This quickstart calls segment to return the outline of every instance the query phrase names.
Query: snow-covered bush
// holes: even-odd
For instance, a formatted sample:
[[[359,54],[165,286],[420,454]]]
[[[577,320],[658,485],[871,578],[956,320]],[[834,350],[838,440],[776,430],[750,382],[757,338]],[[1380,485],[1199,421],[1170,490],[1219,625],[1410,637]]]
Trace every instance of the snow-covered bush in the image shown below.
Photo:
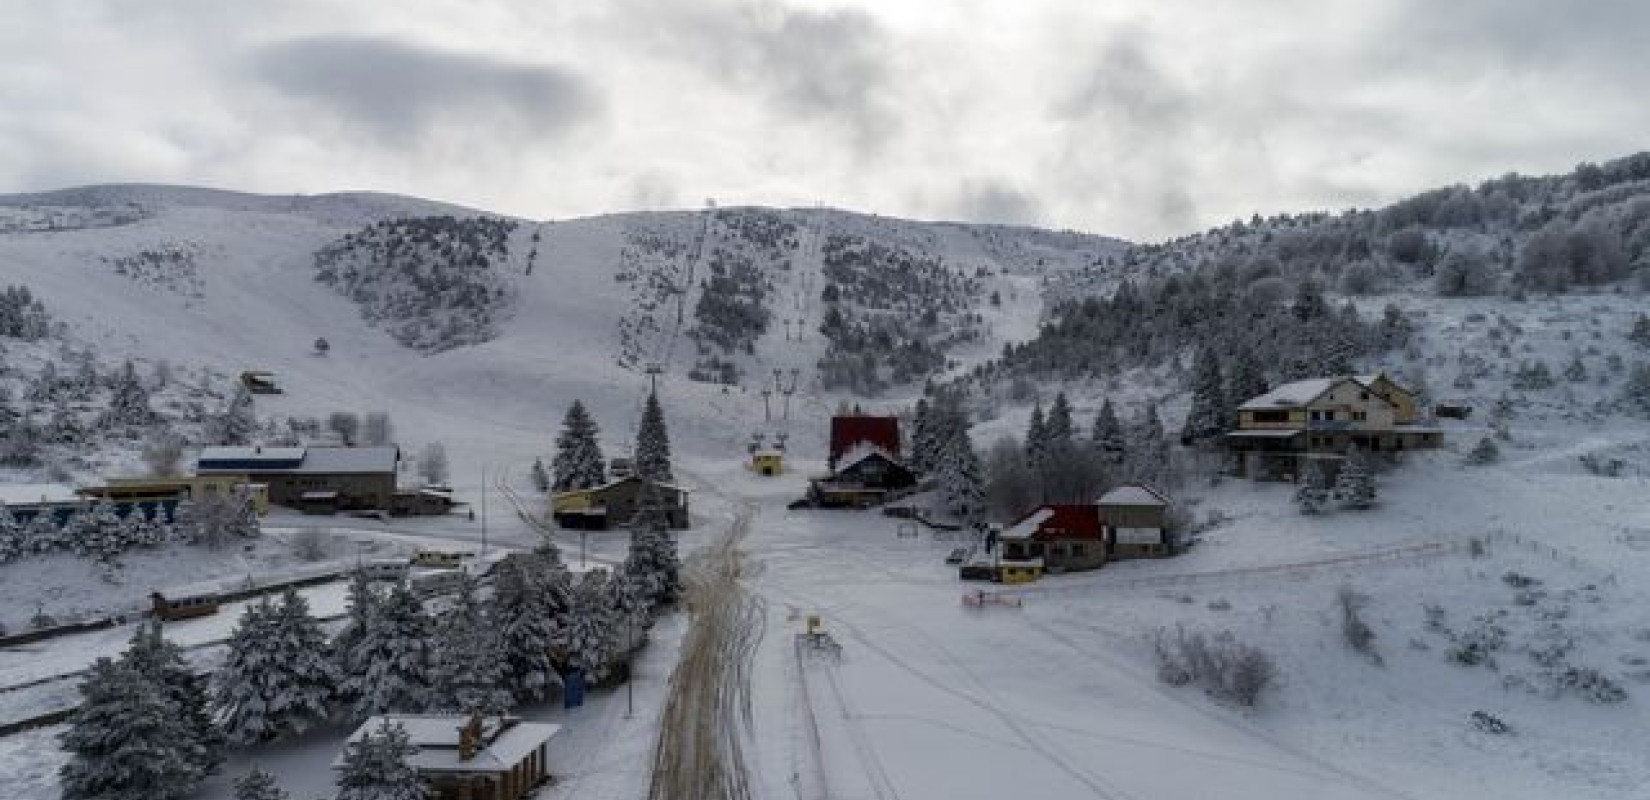
[[[1278,673],[1275,661],[1263,650],[1236,640],[1229,631],[1211,635],[1200,632],[1189,632],[1178,626],[1172,634],[1166,629],[1157,630],[1154,643],[1159,679],[1172,686],[1198,685],[1214,697],[1246,707],[1255,707],[1265,691],[1275,683]]]
[[[1376,634],[1363,618],[1363,611],[1369,600],[1368,596],[1355,590],[1350,586],[1341,586],[1337,592],[1335,603],[1340,615],[1342,636],[1347,645],[1355,651],[1369,658],[1376,664],[1383,664],[1383,659],[1375,648]]]

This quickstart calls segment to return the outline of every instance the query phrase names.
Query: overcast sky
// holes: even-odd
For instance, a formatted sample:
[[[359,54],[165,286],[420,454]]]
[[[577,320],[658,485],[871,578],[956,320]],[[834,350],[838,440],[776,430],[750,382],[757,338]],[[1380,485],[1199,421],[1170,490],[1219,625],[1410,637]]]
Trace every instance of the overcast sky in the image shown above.
[[[1032,223],[1150,240],[1179,234],[1251,214],[1373,205],[1442,183],[1473,181],[1510,171],[1551,172],[1644,149],[1650,128],[1650,3],[1642,0],[1250,0],[1241,3],[1147,0],[452,0],[228,2],[224,0],[0,0],[0,192],[104,182],[172,182],[280,193],[372,189],[431,197],[539,219],[634,209],[741,203],[830,205],[901,216]]]

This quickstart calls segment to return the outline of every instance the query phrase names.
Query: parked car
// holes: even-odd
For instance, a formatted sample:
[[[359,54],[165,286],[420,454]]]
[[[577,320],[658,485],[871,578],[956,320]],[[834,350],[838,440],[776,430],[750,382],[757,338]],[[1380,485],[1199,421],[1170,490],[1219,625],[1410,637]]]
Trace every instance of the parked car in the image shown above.
[[[959,547],[954,549],[946,556],[945,563],[949,565],[960,565],[969,560],[970,549],[966,547]]]

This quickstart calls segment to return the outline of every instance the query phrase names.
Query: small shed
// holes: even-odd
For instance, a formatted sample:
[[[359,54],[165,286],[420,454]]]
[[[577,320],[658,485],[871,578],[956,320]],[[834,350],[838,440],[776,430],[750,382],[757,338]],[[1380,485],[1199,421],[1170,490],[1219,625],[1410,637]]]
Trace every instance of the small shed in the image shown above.
[[[1042,576],[1044,568],[1043,559],[1039,558],[1018,560],[1004,559],[998,562],[997,569],[1000,582],[1006,584],[1021,584],[1035,582]]]
[[[685,489],[660,482],[646,482],[633,475],[595,487],[553,494],[550,499],[551,517],[563,528],[598,530],[627,525],[642,511],[655,510],[664,518],[667,526],[673,529],[686,529],[689,525],[688,493]]]
[[[756,474],[767,477],[776,476],[783,473],[783,452],[776,449],[758,449],[752,453],[751,468]]]
[[[334,769],[342,769],[348,752],[368,735],[398,726],[406,732],[408,743],[416,750],[406,761],[424,778],[430,789],[429,800],[520,800],[551,779],[548,744],[562,727],[554,724],[527,722],[516,716],[500,716],[429,714],[389,714],[371,717],[348,738],[344,751],[332,763]]]
[[[1113,556],[1120,558],[1165,556],[1171,554],[1172,544],[1169,534],[1169,500],[1162,492],[1144,484],[1125,484],[1116,487],[1102,495],[1098,502],[1099,515],[1104,521]]]
[[[1038,559],[1049,572],[1075,571],[1097,568],[1105,564],[1107,553],[1105,534],[1099,510],[1095,504],[1044,504],[998,534],[1005,560],[1021,560]]]
[[[307,491],[300,494],[298,505],[300,511],[305,514],[320,515],[330,515],[337,512],[339,493],[335,491]]]

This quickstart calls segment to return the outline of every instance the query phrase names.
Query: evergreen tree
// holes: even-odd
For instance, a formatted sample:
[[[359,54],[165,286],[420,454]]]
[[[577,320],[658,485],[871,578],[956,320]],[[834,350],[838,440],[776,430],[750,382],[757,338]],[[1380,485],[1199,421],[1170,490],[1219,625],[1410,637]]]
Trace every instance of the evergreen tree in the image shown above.
[[[26,412],[21,417],[10,422],[0,443],[0,464],[16,467],[31,467],[39,464],[39,454],[43,433],[33,420],[32,414]]]
[[[365,731],[361,739],[346,744],[337,781],[339,788],[337,800],[423,800],[430,795],[429,787],[408,760],[419,752],[410,742],[407,732],[402,725],[385,720],[378,729]]]
[[[252,396],[248,388],[243,384],[237,384],[234,393],[222,411],[211,420],[207,428],[207,434],[212,443],[220,445],[250,445],[258,429]]]
[[[1039,401],[1034,407],[1030,416],[1024,443],[1026,461],[1035,473],[1040,474],[1047,459],[1049,433],[1044,412]]]
[[[631,526],[629,549],[623,567],[623,572],[645,589],[645,594],[651,605],[663,605],[673,602],[680,590],[679,561],[675,540],[663,526],[640,522]]]
[[[943,501],[950,512],[959,518],[970,522],[978,520],[985,513],[985,481],[979,457],[973,446],[966,423],[948,425],[947,436],[936,477]]]
[[[1650,417],[1650,364],[1640,363],[1633,367],[1624,384],[1621,394],[1621,403],[1629,413],[1642,417]]]
[[[255,768],[234,782],[234,800],[289,800],[289,795],[279,788],[273,775],[258,768]]]
[[[372,623],[356,646],[355,671],[345,676],[344,685],[348,694],[354,698],[353,714],[358,719],[385,713],[421,713],[430,703],[430,670],[432,654],[431,622],[418,598],[405,585],[394,587],[380,602]]]
[[[1155,403],[1150,403],[1142,411],[1140,418],[1134,427],[1128,449],[1127,470],[1133,480],[1149,483],[1162,483],[1167,476],[1169,469],[1169,453],[1168,442]]]
[[[926,398],[920,398],[916,402],[913,417],[909,465],[915,471],[923,474],[932,470],[935,463],[936,438],[934,429],[932,408]]]
[[[1228,404],[1224,423],[1228,429],[1235,429],[1238,425],[1238,406],[1247,401],[1266,393],[1269,389],[1263,368],[1250,348],[1240,346],[1233,355],[1227,375],[1225,395]]]
[[[1650,349],[1650,314],[1640,313],[1627,337],[1629,341],[1642,348]]]
[[[484,607],[476,595],[476,580],[467,573],[460,573],[460,581],[451,607],[436,620],[436,648],[431,668],[432,710],[466,713],[476,711],[486,714],[501,714],[511,707],[513,698],[506,687],[499,634],[487,618]]]
[[[1500,453],[1499,448],[1491,437],[1485,436],[1474,446],[1464,458],[1464,463],[1473,466],[1482,466],[1494,463],[1500,459]]]
[[[1574,353],[1570,362],[1566,366],[1563,373],[1566,380],[1573,383],[1585,383],[1588,379],[1588,373],[1580,353]]]
[[[42,366],[27,390],[25,397],[28,401],[38,404],[44,404],[54,402],[58,397],[62,389],[62,382],[58,374],[56,363],[52,361],[46,361]]]
[[[58,444],[79,444],[85,440],[86,432],[77,414],[69,404],[68,398],[60,396],[56,401],[44,432],[47,441]]]
[[[518,701],[529,702],[543,699],[548,691],[561,685],[550,655],[557,631],[556,618],[546,580],[532,554],[508,557],[495,568],[494,591],[488,615],[491,626],[498,632],[506,686]]]
[[[613,659],[614,630],[617,622],[617,610],[612,603],[612,592],[608,572],[598,569],[583,574],[573,586],[571,607],[567,625],[559,632],[558,645],[566,664],[595,682],[603,679]]]
[[[1095,421],[1091,439],[1101,458],[1102,462],[1113,467],[1122,465],[1128,456],[1128,445],[1124,429],[1109,398],[1104,401]]]
[[[1074,431],[1071,407],[1063,390],[1057,394],[1045,419],[1045,447],[1052,449],[1071,444]]]
[[[104,424],[117,427],[127,427],[147,425],[156,417],[150,406],[149,393],[137,376],[133,363],[128,359],[112,381],[112,393],[108,408],[103,417]]]
[[[671,448],[664,414],[656,394],[649,393],[637,433],[635,462],[633,468],[636,475],[646,481],[669,483],[674,481],[671,460]]]
[[[214,702],[229,738],[239,744],[266,742],[303,732],[312,724],[326,719],[337,690],[340,672],[329,656],[326,638],[304,599],[289,588],[277,606],[267,598],[247,607],[230,639],[225,660],[216,676]]]
[[[1191,405],[1180,436],[1182,444],[1188,445],[1205,443],[1218,437],[1227,430],[1229,417],[1228,402],[1224,392],[1224,382],[1218,357],[1212,348],[1206,347],[1200,350],[1193,369]]]
[[[9,508],[0,502],[0,565],[22,557],[27,551],[27,542],[24,525],[18,521]]]
[[[1376,485],[1361,452],[1355,449],[1349,452],[1335,483],[1333,495],[1343,507],[1358,510],[1372,508],[1376,500]]]
[[[165,638],[159,620],[138,625],[127,651],[123,654],[122,663],[143,675],[159,688],[176,710],[176,720],[181,726],[179,745],[203,775],[214,773],[223,761],[224,734],[214,722],[207,706],[206,681],[185,663],[180,647]]]
[[[561,431],[556,442],[557,450],[552,463],[554,476],[552,490],[558,492],[591,488],[603,484],[606,479],[606,462],[598,442],[598,427],[579,400],[575,400],[566,413]],[[668,440],[665,446],[665,474],[669,473]],[[658,423],[663,426],[662,415]]]
[[[61,748],[71,756],[59,771],[63,800],[178,800],[190,794],[203,776],[190,736],[178,718],[179,711],[158,685],[132,667],[103,657],[92,665],[80,687],[82,702],[69,719],[68,728],[60,737]]]
[[[1306,459],[1302,466],[1297,485],[1294,500],[1301,513],[1307,515],[1314,515],[1324,512],[1330,498],[1322,468],[1316,460]]]
[[[994,516],[1001,520],[1014,520],[1033,506],[1038,500],[1037,480],[1027,465],[1021,445],[1011,437],[1004,437],[996,442],[988,451],[984,468],[987,479],[985,489],[987,503]]]

